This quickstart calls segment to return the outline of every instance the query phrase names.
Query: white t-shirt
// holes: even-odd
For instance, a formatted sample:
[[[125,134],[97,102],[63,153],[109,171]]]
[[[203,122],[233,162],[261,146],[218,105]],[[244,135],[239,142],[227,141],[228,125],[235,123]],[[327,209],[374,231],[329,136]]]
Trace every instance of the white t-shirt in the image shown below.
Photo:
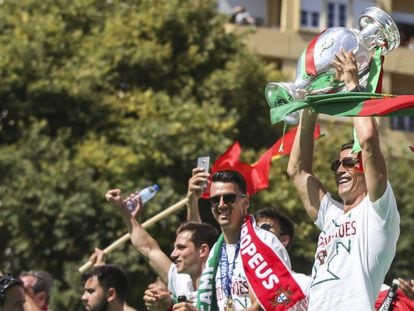
[[[400,219],[391,185],[387,183],[386,191],[378,201],[372,203],[367,195],[360,204],[346,213],[343,212],[343,206],[327,194],[323,197],[317,219],[315,223],[321,230],[319,237],[312,274],[314,279],[309,290],[309,311],[315,310],[320,311],[343,310],[362,311],[373,310],[374,303],[387,272],[395,255],[396,245],[400,233],[399,225]]]
[[[234,261],[234,257],[236,249],[236,244],[226,244],[226,250],[230,267],[232,267],[233,261],[235,264],[231,281],[231,291],[233,303],[233,310],[243,310],[252,304],[249,296],[249,287],[243,268],[242,260],[239,252],[235,262]],[[277,237],[273,234],[256,226],[254,226],[256,233],[261,240],[276,251],[288,267],[291,267],[290,259],[286,250]],[[217,273],[215,277],[217,303],[219,310],[225,310],[225,306],[227,299],[224,291],[222,287],[220,264],[217,269]]]
[[[308,296],[309,288],[311,284],[312,280],[312,278],[311,277],[307,275],[302,273],[298,273],[293,271],[291,271],[292,276],[301,289],[303,293],[307,296]]]
[[[169,269],[168,274],[168,289],[171,293],[175,302],[177,301],[178,296],[186,296],[187,300],[193,302],[194,306],[196,305],[197,297],[197,292],[193,286],[192,280],[189,274],[179,273],[178,274],[176,264],[172,263]]]

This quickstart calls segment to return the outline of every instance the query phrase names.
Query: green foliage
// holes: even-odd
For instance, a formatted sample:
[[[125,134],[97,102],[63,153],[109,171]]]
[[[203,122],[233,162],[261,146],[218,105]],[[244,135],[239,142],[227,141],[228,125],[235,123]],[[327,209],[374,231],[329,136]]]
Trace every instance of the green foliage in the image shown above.
[[[88,258],[94,247],[104,248],[126,232],[117,211],[104,201],[104,194],[108,188],[121,188],[126,192],[157,182],[162,190],[146,207],[144,220],[179,200],[186,192],[188,178],[197,156],[208,154],[214,159],[238,138],[248,147],[260,148],[269,146],[279,133],[279,128],[270,125],[266,103],[262,95],[264,83],[276,72],[248,52],[237,36],[225,32],[222,17],[217,14],[214,1],[137,1],[49,0],[41,1],[1,1],[0,20],[0,78],[1,125],[0,130],[0,228],[1,232],[0,251],[1,270],[18,273],[25,269],[46,269],[56,278],[56,288],[52,303],[54,309],[75,310],[80,308],[81,283],[77,268]],[[134,285],[130,294],[134,305],[140,302],[145,287],[154,277],[147,264],[128,244],[107,259],[127,268]],[[166,252],[170,251],[175,228],[185,218],[183,211],[162,221],[150,229]]]
[[[197,155],[209,155],[214,159],[236,139],[241,141],[246,162],[251,163],[281,135],[281,126],[271,126],[263,92],[266,81],[284,80],[280,73],[247,51],[241,38],[224,30],[224,19],[215,12],[215,1],[163,0],[118,1],[78,0],[0,1],[0,164],[0,270],[17,273],[27,269],[44,269],[51,273],[56,281],[52,305],[57,310],[79,310],[82,287],[78,270],[95,247],[104,248],[127,231],[117,211],[104,201],[104,193],[111,188],[119,188],[126,192],[157,182],[162,190],[146,207],[143,218],[148,218],[181,199],[186,192],[188,180]],[[285,174],[287,157],[273,163],[270,188],[254,197],[252,210],[267,205],[279,205],[294,219],[297,225],[297,240],[292,254],[293,262],[299,271],[310,272],[317,232],[304,213],[297,195]],[[127,244],[109,256],[108,260],[123,266],[128,270],[133,285],[128,302],[140,306],[144,288],[154,279],[154,275],[143,258]],[[411,162],[393,161],[392,175],[402,213],[413,214],[411,197],[413,177],[409,175]],[[329,189],[336,189],[326,166],[336,155],[331,146],[338,145],[335,136],[327,136],[318,142],[315,169]],[[183,211],[161,221],[149,230],[166,252],[170,252],[175,229],[185,216]],[[409,252],[413,245],[403,232],[395,268],[408,273],[410,267]],[[402,217],[402,231],[412,232],[412,220]],[[209,209],[202,209],[203,219],[209,219]]]

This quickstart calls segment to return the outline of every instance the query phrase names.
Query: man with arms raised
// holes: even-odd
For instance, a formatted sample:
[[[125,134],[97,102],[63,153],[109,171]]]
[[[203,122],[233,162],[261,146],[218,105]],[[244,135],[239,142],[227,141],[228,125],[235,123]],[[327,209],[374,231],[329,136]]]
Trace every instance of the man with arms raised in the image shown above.
[[[218,233],[216,229],[210,225],[205,223],[185,222],[177,229],[173,252],[171,254],[171,259],[162,251],[158,244],[141,225],[137,219],[142,210],[142,206],[140,201],[132,213],[126,208],[124,200],[119,189],[112,189],[107,192],[106,196],[107,200],[117,205],[120,210],[125,223],[131,236],[131,242],[140,253],[147,257],[151,266],[156,272],[162,281],[167,284],[175,299],[181,294],[185,294],[189,302],[182,302],[173,308],[184,307],[192,310],[196,310],[192,303],[195,299],[195,292],[198,287],[199,280],[211,247],[217,239]],[[188,285],[187,291],[183,293],[178,288],[183,285]],[[183,281],[184,276],[189,282],[189,284],[181,284],[188,281]],[[189,275],[190,279],[185,275]]]
[[[392,188],[388,181],[385,161],[380,149],[379,136],[376,122],[373,117],[355,117],[353,121],[361,150],[355,153],[351,152],[353,144],[345,144],[341,149],[337,160],[331,165],[342,202],[341,204],[333,199],[312,171],[312,159],[314,143],[313,134],[317,116],[309,110],[303,110],[300,122],[288,164],[288,173],[297,189],[306,211],[321,231],[318,242],[313,271],[313,280],[309,292],[309,310],[328,311],[335,310],[372,310],[381,285],[394,257],[399,233],[399,216]],[[342,50],[333,62],[339,80],[344,81],[349,91],[359,86],[355,56]]]

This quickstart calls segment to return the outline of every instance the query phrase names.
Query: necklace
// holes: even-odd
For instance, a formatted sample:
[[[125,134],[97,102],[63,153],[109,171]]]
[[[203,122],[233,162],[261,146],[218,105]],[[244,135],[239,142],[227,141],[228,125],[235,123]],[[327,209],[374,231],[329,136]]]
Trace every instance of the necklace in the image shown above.
[[[230,311],[233,310],[233,301],[231,291],[231,283],[236,261],[240,247],[240,240],[235,246],[235,251],[233,261],[231,267],[229,262],[226,247],[226,243],[223,243],[221,250],[220,259],[220,276],[223,289],[224,293],[226,297],[225,308],[226,311]]]

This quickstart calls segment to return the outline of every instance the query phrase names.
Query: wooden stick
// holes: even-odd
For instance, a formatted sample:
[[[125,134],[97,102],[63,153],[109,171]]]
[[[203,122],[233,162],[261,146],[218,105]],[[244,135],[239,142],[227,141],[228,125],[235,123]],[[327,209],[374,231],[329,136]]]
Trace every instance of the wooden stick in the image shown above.
[[[184,198],[161,212],[157,214],[143,223],[142,222],[142,227],[145,229],[153,225],[157,222],[168,216],[181,208],[187,204],[189,198]],[[125,243],[130,238],[130,234],[126,232],[126,234],[111,244],[103,250],[103,254],[108,254]],[[89,261],[82,266],[77,270],[81,273],[83,273],[89,269],[93,266],[93,262]]]

